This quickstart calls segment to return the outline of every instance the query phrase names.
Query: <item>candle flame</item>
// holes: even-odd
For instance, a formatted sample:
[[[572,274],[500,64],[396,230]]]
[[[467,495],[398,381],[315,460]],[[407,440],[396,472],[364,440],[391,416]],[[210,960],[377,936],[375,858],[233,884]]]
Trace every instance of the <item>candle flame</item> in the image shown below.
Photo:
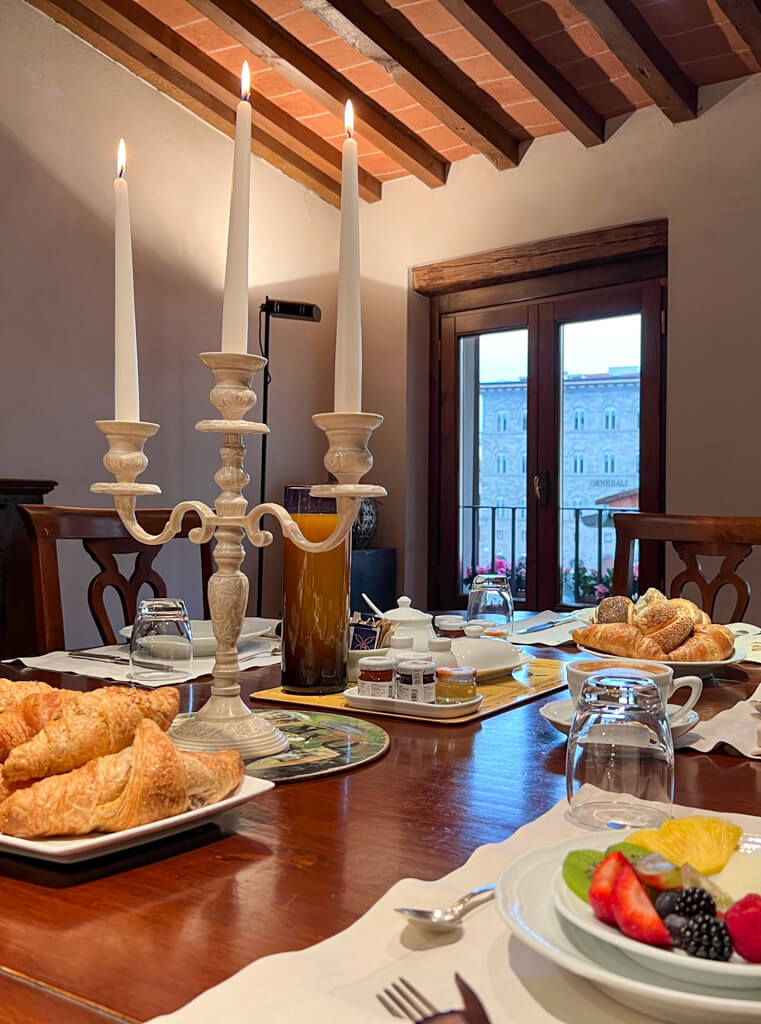
[[[241,72],[241,98],[245,100],[249,99],[251,91],[251,79],[249,66],[247,61],[244,61]]]
[[[124,177],[126,168],[126,148],[124,139],[121,138],[118,146],[117,161],[117,177]]]
[[[350,139],[353,135],[354,127],[354,117],[353,106],[351,100],[347,100],[345,108],[345,132]]]

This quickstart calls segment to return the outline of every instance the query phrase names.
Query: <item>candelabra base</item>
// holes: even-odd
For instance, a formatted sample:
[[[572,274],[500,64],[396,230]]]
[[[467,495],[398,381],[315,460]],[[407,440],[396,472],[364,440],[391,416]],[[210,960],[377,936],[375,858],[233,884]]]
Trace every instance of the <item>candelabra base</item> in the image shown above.
[[[245,761],[274,755],[285,751],[289,745],[288,739],[275,727],[260,715],[253,714],[245,705],[239,695],[212,694],[206,704],[190,717],[179,720],[169,729],[169,736],[180,750],[212,752],[224,749],[235,749]]]

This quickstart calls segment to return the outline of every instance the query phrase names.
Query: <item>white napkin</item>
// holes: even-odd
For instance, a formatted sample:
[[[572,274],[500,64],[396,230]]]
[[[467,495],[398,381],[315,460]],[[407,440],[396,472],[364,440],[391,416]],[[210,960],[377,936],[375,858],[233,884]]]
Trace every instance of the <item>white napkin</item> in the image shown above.
[[[96,660],[92,661],[71,657],[64,651],[56,651],[41,656],[10,659],[8,661],[20,661],[27,667],[64,673],[85,675],[96,678],[124,682],[131,682],[129,676],[130,666]],[[240,656],[241,669],[256,668],[280,663],[280,653],[272,654],[273,643],[264,643]],[[192,669],[187,678],[192,679],[211,674],[215,659],[211,657],[194,657],[192,664]],[[94,653],[129,657],[129,646],[114,645],[89,649],[82,653]],[[173,684],[162,681],[153,682],[141,678],[139,685],[152,688]]]
[[[709,720],[699,722],[694,729],[681,737],[679,746],[705,752],[710,751],[724,743],[746,757],[761,759],[761,713],[754,702],[761,702],[761,684],[750,697],[719,713]]]
[[[588,624],[586,620],[579,617],[569,618],[564,622],[549,628],[531,633],[519,633],[520,630],[559,618],[564,613],[548,610],[524,619],[516,620],[514,636],[510,638],[513,643],[537,645],[558,646],[572,641],[572,632]],[[585,610],[581,610],[579,614],[583,615]]]
[[[393,911],[396,906],[443,907],[470,889],[497,878],[506,865],[525,852],[585,833],[565,818],[566,800],[501,843],[478,847],[464,866],[434,883],[407,878],[397,883],[357,922],[336,936],[302,951],[261,958],[174,1013],[154,1019],[153,1024],[250,1024],[253,1020],[276,1024],[289,1024],[301,1020],[314,1024],[381,1022],[391,1020],[374,996],[402,974],[442,1010],[461,1006],[453,976],[457,970],[478,994],[494,1024],[587,1024],[591,1021],[614,1021],[618,1024],[652,1024],[652,1019],[614,1002],[586,981],[559,969],[512,937],[492,901],[470,912],[461,933],[432,936],[407,923]],[[749,834],[761,832],[761,819],[733,815]],[[675,813],[693,814],[694,808],[674,807]]]

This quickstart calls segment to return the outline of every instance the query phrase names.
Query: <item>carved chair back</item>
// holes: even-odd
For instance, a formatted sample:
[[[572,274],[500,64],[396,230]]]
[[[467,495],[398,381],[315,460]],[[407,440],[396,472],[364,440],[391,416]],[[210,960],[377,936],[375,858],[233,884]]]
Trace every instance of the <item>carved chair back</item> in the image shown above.
[[[660,581],[639,579],[636,589],[633,582],[634,541],[670,543],[686,567],[672,579],[668,592],[671,597],[678,597],[689,583],[695,583],[700,591],[702,609],[713,617],[718,593],[725,585],[733,588],[737,596],[731,621],[740,621],[748,606],[751,591],[750,584],[737,573],[738,566],[751,554],[754,545],[761,545],[761,517],[727,517],[695,516],[643,513],[619,513],[614,515],[616,539],[613,579],[613,593],[630,596],[635,589],[642,595],[649,586],[659,586]],[[717,556],[723,558],[720,567],[712,578],[708,579],[702,558]]]
[[[109,617],[104,598],[108,587],[113,588],[119,599],[124,621],[115,627],[133,623],[136,614],[139,592],[145,584],[156,597],[166,597],[166,584],[152,565],[162,546],[145,545],[132,538],[113,509],[90,509],[21,504],[19,510],[30,540],[32,554],[37,654],[65,648],[57,543],[64,540],[78,540],[100,569],[88,586],[88,605],[104,645],[117,643],[116,630]],[[138,523],[151,533],[158,533],[166,525],[170,510],[150,509],[137,512]],[[212,571],[211,542],[200,546],[204,617],[209,618],[206,584]],[[128,576],[120,570],[116,555],[135,555],[134,568]],[[196,514],[187,514],[177,537],[187,537],[188,531],[201,523]]]

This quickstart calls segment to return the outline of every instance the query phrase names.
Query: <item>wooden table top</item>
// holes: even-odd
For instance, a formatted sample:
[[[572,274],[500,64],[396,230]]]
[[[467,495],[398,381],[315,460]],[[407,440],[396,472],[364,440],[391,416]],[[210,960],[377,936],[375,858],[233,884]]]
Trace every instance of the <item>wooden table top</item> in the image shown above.
[[[93,863],[56,868],[0,855],[0,998],[5,1006],[38,1006],[20,1019],[63,1019],[79,1024],[117,1019],[142,1020],[173,1010],[260,956],[305,947],[348,927],[402,876],[436,879],[463,863],[477,846],[501,840],[554,805],[565,793],[565,740],[538,713],[542,704],[557,698],[555,693],[474,723],[453,726],[373,717],[391,736],[391,748],[382,759],[347,773],[281,785],[205,828]],[[676,802],[715,810],[755,813],[761,812],[761,763],[731,756],[679,752],[676,770]],[[748,696],[761,680],[761,666],[726,667],[726,680],[706,688],[697,710],[706,718]],[[94,688],[103,682],[80,676],[8,669],[9,677],[40,678],[65,687]],[[245,672],[240,678],[246,692],[277,685],[279,668]],[[183,708],[197,708],[208,697],[209,683],[195,682],[182,685]],[[76,1014],[51,1010],[50,1002],[68,997],[97,1003],[108,1010],[81,1005]],[[563,660],[578,656],[561,649],[535,648],[538,656]],[[36,992],[21,976],[38,984]]]

